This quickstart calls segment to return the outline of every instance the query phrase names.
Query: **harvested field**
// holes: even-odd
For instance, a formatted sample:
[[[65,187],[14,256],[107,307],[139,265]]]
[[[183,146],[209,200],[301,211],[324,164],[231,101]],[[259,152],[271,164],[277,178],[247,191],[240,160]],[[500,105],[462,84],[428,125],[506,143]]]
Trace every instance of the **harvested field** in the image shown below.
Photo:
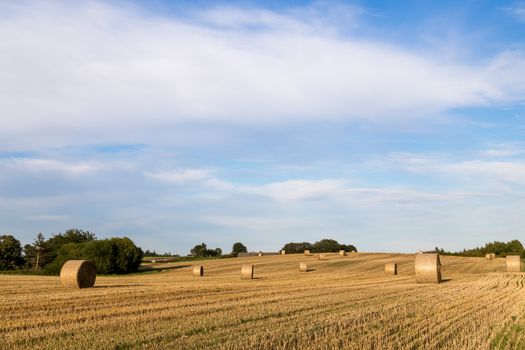
[[[0,275],[0,337],[4,349],[45,349],[54,348],[97,349],[128,348],[162,349],[166,348],[185,349],[219,348],[230,349],[428,349],[443,348],[478,349],[515,349],[525,347],[525,273],[506,273],[505,259],[466,258],[441,256],[443,284],[415,284],[414,255],[392,254],[361,254],[344,257],[335,252],[322,261],[297,254],[202,261],[207,275],[197,279],[192,277],[191,266],[183,263],[163,264],[158,267],[176,267],[161,272],[119,277],[98,276],[94,288],[81,290],[62,288],[59,277]],[[239,275],[241,264],[254,264],[257,273],[254,280],[240,280]],[[393,260],[397,262],[398,276],[384,276],[384,265]],[[312,269],[308,274],[300,273],[296,267],[305,260]]]

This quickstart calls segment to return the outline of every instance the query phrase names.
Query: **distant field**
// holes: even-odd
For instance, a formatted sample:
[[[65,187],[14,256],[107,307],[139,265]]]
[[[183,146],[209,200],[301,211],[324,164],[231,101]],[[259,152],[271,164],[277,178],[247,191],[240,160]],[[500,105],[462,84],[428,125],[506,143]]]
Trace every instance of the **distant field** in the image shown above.
[[[414,277],[413,255],[361,253],[351,256],[328,255],[328,260],[322,261],[300,255],[272,256],[213,260],[198,262],[205,266],[205,278],[191,277],[191,265],[184,262],[161,265],[172,269],[157,273],[119,277],[98,277],[95,288],[83,290],[70,290],[61,287],[58,277],[0,275],[0,341],[5,349],[58,349],[165,348],[188,349],[216,348],[227,349],[461,349],[525,349],[525,273],[506,274],[504,259],[487,260],[480,258],[442,257],[444,283],[437,285],[416,285]],[[241,263],[254,263],[256,280],[240,280]],[[385,276],[383,271],[384,262],[398,261],[399,276]],[[298,273],[298,263],[306,260],[314,270],[307,273]]]

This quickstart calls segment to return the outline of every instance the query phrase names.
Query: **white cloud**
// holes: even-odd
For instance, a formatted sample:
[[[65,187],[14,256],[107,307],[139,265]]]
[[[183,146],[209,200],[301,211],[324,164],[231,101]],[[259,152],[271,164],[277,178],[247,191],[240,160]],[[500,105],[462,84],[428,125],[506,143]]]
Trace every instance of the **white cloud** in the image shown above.
[[[525,184],[525,162],[520,160],[482,160],[476,159],[460,161],[452,161],[443,157],[433,156],[426,156],[415,154],[402,153],[402,154],[390,154],[385,161],[371,162],[372,165],[393,169],[399,169],[415,173],[450,176],[464,180],[482,180],[492,182],[499,182],[515,184]],[[495,152],[488,149],[489,155],[506,156],[510,152]]]
[[[443,171],[450,172],[469,177],[490,179],[513,183],[520,184],[525,184],[525,162],[515,161],[516,162],[508,161],[486,161],[474,160],[472,161],[466,161],[454,164],[446,165],[442,167]]]
[[[31,221],[58,221],[58,222],[67,220],[68,218],[68,216],[64,215],[56,215],[45,214],[41,215],[32,215],[26,218]]]
[[[505,143],[501,144],[497,144],[491,145],[491,147],[481,154],[487,157],[496,158],[506,158],[521,155],[525,153],[525,148],[519,143]]]
[[[517,20],[523,22],[525,22],[525,2],[518,2],[513,6],[502,8],[502,10],[513,17]]]
[[[0,81],[1,137],[5,143],[38,142],[56,143],[65,140],[80,142],[91,139],[140,137],[155,141],[168,125],[181,122],[214,121],[272,123],[287,119],[369,119],[378,120],[416,117],[463,106],[475,106],[519,100],[525,89],[525,60],[521,52],[503,53],[487,63],[451,62],[383,42],[339,36],[336,28],[320,26],[315,12],[277,14],[273,12],[227,8],[204,11],[194,20],[158,16],[135,7],[94,2],[69,4],[29,1],[0,4]]]
[[[318,199],[329,197],[337,197],[343,194],[345,181],[341,180],[330,179],[314,180],[309,180],[298,179],[294,180],[289,180],[280,182],[276,182],[258,186],[239,186],[236,191],[247,194],[251,194],[268,197],[278,200],[295,200]]]
[[[194,169],[183,169],[181,170],[164,171],[150,172],[144,172],[145,175],[150,178],[164,182],[173,183],[177,184],[178,183],[193,182],[202,180],[210,178],[210,170]]]
[[[0,166],[32,172],[55,172],[73,176],[89,174],[97,172],[105,167],[102,163],[92,161],[70,162],[56,160],[52,159],[30,158],[8,158],[6,159],[0,160]]]

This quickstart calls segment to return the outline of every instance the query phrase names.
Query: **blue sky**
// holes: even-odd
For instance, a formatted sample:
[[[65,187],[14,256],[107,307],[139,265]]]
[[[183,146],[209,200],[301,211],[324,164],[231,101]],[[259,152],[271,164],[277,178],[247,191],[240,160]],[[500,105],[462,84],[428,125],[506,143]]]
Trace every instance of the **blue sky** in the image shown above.
[[[410,252],[439,246],[453,251],[495,240],[525,239],[525,2],[453,1],[360,2],[258,1],[146,1],[90,2],[0,1],[0,232],[12,234],[28,244],[39,231],[47,236],[74,227],[90,230],[103,237],[127,235],[144,248],[183,254],[200,241],[227,251],[239,240],[251,250],[276,250],[289,241],[315,241],[328,236],[366,251]]]

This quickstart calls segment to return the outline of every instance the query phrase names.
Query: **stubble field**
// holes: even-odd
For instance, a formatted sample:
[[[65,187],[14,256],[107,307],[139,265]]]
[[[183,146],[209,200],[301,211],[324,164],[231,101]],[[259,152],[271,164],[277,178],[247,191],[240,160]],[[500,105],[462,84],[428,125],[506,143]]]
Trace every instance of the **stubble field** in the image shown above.
[[[165,264],[166,270],[162,272],[119,277],[97,277],[95,288],[80,290],[62,288],[58,277],[0,275],[0,341],[4,349],[126,349],[130,348],[161,349],[201,349],[205,348],[234,349],[516,349],[525,348],[525,273],[505,273],[505,259],[499,258],[491,261],[480,258],[442,257],[444,284],[416,284],[414,276],[414,255],[360,253],[348,256],[328,255],[325,261],[299,255],[253,257],[204,261],[205,278],[192,277],[191,266],[186,263]],[[240,268],[243,263],[255,263],[255,280],[240,280]],[[383,264],[393,261],[398,263],[398,276],[384,276]],[[312,271],[300,274],[298,264],[307,261]]]

